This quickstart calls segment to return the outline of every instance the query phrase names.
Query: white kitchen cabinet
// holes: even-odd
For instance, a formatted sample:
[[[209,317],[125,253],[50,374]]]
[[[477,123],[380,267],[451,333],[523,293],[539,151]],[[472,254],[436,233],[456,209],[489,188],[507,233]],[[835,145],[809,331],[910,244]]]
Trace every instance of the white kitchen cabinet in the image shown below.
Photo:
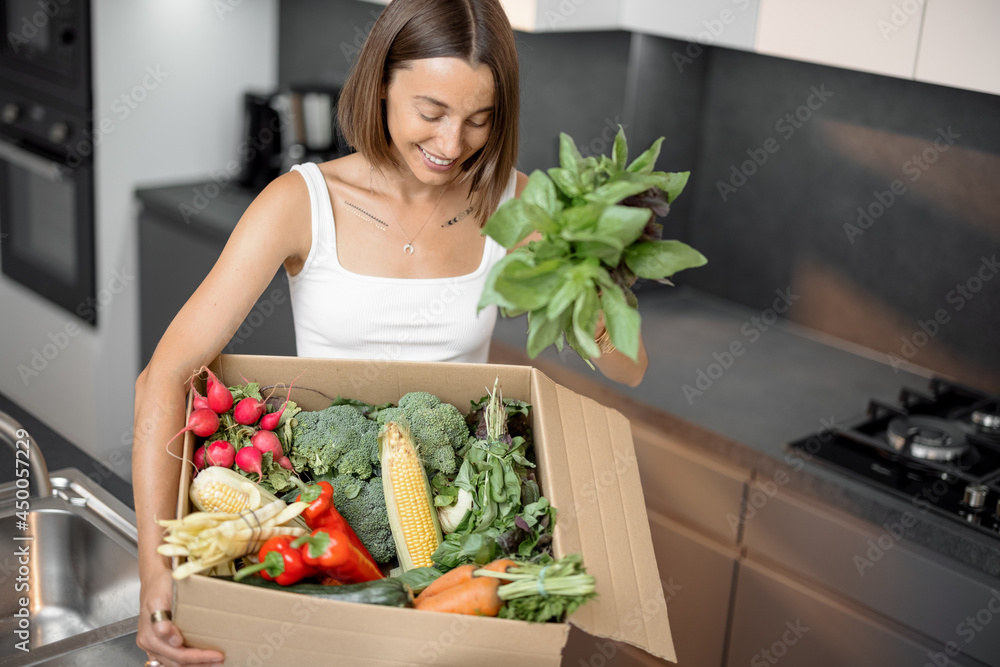
[[[996,36],[1000,26],[1000,3],[993,0],[927,0],[915,76],[917,80],[1000,95],[1000,39]]]
[[[823,0],[760,0],[757,24],[756,51],[764,54],[904,78],[912,78],[916,61],[922,14],[922,0],[843,0],[834,3]]]
[[[753,51],[755,40],[755,30],[758,8],[758,0],[704,0],[698,3],[687,0],[623,0],[618,28],[631,31],[678,39],[705,45],[721,46]]]

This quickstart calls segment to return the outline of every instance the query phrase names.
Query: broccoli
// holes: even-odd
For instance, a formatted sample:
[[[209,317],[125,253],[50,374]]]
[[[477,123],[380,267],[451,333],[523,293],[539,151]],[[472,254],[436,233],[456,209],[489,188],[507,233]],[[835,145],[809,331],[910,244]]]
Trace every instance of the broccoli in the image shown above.
[[[348,405],[335,405],[320,411],[301,412],[296,415],[292,433],[292,445],[289,458],[296,471],[310,471],[314,477],[346,473],[350,473],[364,480],[370,478],[379,462],[377,438],[379,425],[362,415],[357,409]]]
[[[396,556],[395,546],[388,518],[381,477],[376,476],[364,481],[353,476],[341,474],[329,480],[334,488],[334,503],[339,512],[350,525],[377,563],[387,563]]]
[[[455,452],[465,446],[469,437],[469,430],[464,416],[455,406],[443,402],[436,396],[427,392],[418,391],[409,393],[401,397],[396,408],[388,408],[379,410],[376,417],[380,426],[390,421],[402,421],[409,425],[416,446],[427,472],[431,477],[436,471],[449,475],[456,473],[457,467]]]

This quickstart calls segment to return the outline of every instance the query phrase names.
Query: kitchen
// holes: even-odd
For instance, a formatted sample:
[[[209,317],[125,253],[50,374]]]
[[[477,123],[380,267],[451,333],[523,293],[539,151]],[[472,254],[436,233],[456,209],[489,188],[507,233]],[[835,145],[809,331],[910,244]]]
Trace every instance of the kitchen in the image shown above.
[[[939,373],[985,392],[1000,392],[1000,366],[993,333],[1000,321],[993,260],[997,233],[997,54],[986,32],[998,19],[984,3],[875,3],[831,13],[818,3],[756,2],[572,2],[531,4],[518,37],[522,60],[522,172],[555,164],[557,132],[572,134],[585,154],[605,154],[620,123],[636,151],[666,135],[659,168],[692,171],[692,179],[665,222],[666,229],[705,253],[709,265],[677,275],[677,289],[645,285],[639,292],[652,366],[639,388],[613,392],[569,355],[545,354],[536,362],[545,372],[656,428],[636,432],[637,453],[671,451],[671,470],[712,471],[716,486],[695,488],[681,500],[648,492],[673,478],[645,478],[648,502],[664,529],[713,554],[729,585],[713,582],[720,605],[705,612],[679,590],[670,613],[680,659],[684,665],[683,619],[713,612],[713,656],[689,664],[743,664],[780,634],[776,626],[750,627],[740,612],[753,573],[767,583],[795,572],[795,588],[811,591],[824,574],[791,566],[761,567],[771,551],[752,534],[787,491],[822,500],[815,512],[874,525],[875,542],[909,507],[890,501],[859,509],[872,492],[823,472],[804,475],[783,444],[863,415],[871,398],[894,404],[903,385],[927,391],[929,373]],[[166,3],[94,4],[94,118],[109,120],[94,153],[97,188],[96,330],[5,277],[0,287],[4,367],[0,393],[128,480],[132,386],[143,359],[142,311],[155,302],[145,299],[140,237],[146,229],[192,244],[191,257],[150,259],[177,267],[209,260],[239,204],[236,188],[224,186],[186,226],[148,220],[158,213],[177,218],[181,202],[192,206],[240,152],[243,92],[342,80],[380,5],[350,0],[327,2]],[[820,608],[865,605],[860,627],[876,627],[907,645],[942,652],[963,617],[945,615],[922,624],[848,588],[873,577],[822,584],[833,593]],[[994,582],[1000,571],[997,541],[929,523],[908,528],[906,543],[939,554],[970,578]],[[514,361],[524,348],[522,322],[503,321],[495,334],[494,357]],[[283,319],[279,293],[271,299],[276,315],[262,318],[232,351],[256,351]],[[782,662],[813,664],[801,651],[823,643],[817,622]],[[989,638],[978,633],[966,664],[992,664],[998,655],[974,650]],[[98,405],[109,401],[129,408],[98,419]],[[756,509],[754,485],[778,491]],[[733,534],[727,514],[750,535]]]

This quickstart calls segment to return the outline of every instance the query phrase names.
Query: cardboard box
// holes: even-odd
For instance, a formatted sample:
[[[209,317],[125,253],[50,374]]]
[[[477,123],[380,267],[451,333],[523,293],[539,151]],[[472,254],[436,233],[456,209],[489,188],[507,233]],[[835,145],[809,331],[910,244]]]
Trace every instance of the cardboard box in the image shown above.
[[[664,659],[676,661],[662,588],[654,556],[629,424],[624,416],[551,381],[538,370],[524,366],[473,364],[355,361],[222,354],[211,367],[228,386],[243,382],[242,377],[266,385],[288,383],[299,375],[291,398],[305,410],[323,409],[337,394],[375,404],[397,400],[409,391],[426,390],[464,410],[499,378],[504,396],[532,403],[534,441],[541,491],[558,510],[554,540],[554,554],[583,553],[585,567],[597,580],[598,598],[581,607],[568,621],[591,634],[629,643]],[[350,665],[510,665],[514,667],[557,666],[570,629],[567,624],[543,624],[326,601],[196,575],[176,583],[174,618],[190,646],[218,648],[227,654],[226,664],[250,667],[334,663],[336,658]],[[191,511],[187,493],[191,466],[185,465],[178,498],[178,517]],[[184,453],[191,458],[195,439],[189,432]]]

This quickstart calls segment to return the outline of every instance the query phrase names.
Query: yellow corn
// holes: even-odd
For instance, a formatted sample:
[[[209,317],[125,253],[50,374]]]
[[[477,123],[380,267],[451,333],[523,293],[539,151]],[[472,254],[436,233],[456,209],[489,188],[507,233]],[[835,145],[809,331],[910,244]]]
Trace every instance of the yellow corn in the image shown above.
[[[279,499],[254,481],[243,476],[231,469],[220,466],[211,466],[200,471],[194,478],[190,485],[189,496],[194,506],[202,512],[236,514],[248,510],[256,510]],[[290,523],[305,528],[307,524],[300,518],[297,517]]]
[[[419,460],[408,428],[389,421],[382,430],[379,437],[383,487],[389,521],[400,565],[404,572],[417,567],[432,566],[431,556],[443,540],[436,511],[433,506],[429,483],[422,465]]]

